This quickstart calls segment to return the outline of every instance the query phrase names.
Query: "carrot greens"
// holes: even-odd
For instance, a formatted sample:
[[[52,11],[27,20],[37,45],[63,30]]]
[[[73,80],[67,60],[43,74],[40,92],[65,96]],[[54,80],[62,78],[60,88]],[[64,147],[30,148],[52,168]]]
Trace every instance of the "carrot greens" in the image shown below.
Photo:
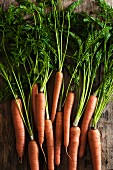
[[[104,68],[103,73],[102,80],[99,87],[96,91],[95,93],[98,97],[98,100],[94,115],[94,117],[92,119],[91,128],[92,126],[95,130],[97,126],[97,124],[106,106],[109,102],[111,99],[112,101],[113,87],[113,76],[112,78],[113,72],[113,57],[112,59],[113,51],[113,45],[111,44],[109,48],[105,49],[104,48],[103,58],[103,62]],[[106,41],[107,44],[106,45],[107,47],[108,42]]]
[[[32,121],[31,114],[31,110],[30,106],[32,85],[36,82],[40,84],[40,91],[44,91],[45,86],[52,72],[53,67],[51,62],[49,49],[47,49],[47,45],[49,42],[49,40],[47,32],[45,33],[46,28],[44,28],[44,21],[43,16],[45,15],[43,12],[43,5],[41,10],[40,11],[40,7],[36,7],[33,3],[29,2],[30,3],[26,2],[25,5],[21,5],[17,8],[13,6],[11,6],[5,14],[3,12],[2,18],[3,20],[0,26],[0,28],[4,28],[1,30],[2,40],[1,45],[2,53],[5,56],[4,61],[1,62],[0,65],[1,74],[6,81],[7,82],[12,94],[15,99],[19,97],[21,97],[23,104],[25,115],[21,112],[21,116],[31,138],[32,139],[34,138]],[[26,15],[32,15],[26,19],[23,17]],[[26,92],[25,87],[29,92],[27,96],[26,97]],[[39,16],[34,16],[35,12],[37,12]],[[7,69],[5,69],[4,64],[7,65]],[[9,48],[5,48],[8,44]],[[52,68],[51,70],[48,68]],[[24,76],[23,74],[24,71]],[[28,96],[28,101],[27,99]]]
[[[16,100],[22,120],[27,130],[31,140],[35,139],[33,120],[33,114],[36,119],[35,123],[38,131],[38,141],[46,160],[46,158],[42,147],[44,140],[44,132],[45,130],[47,144],[48,160],[48,167],[52,165],[52,169],[54,169],[54,144],[52,124],[54,122],[56,114],[57,113],[56,129],[59,125],[60,132],[57,131],[58,139],[56,143],[55,158],[56,164],[60,165],[60,157],[62,138],[62,127],[64,127],[64,144],[66,151],[69,144],[69,136],[71,145],[74,141],[74,145],[69,148],[69,155],[73,149],[73,146],[76,145],[76,156],[72,155],[72,159],[76,162],[79,142],[77,144],[72,134],[77,134],[77,141],[79,141],[80,133],[79,123],[87,106],[91,94],[99,99],[96,104],[94,115],[92,119],[91,126],[95,130],[102,114],[102,113],[109,101],[113,99],[113,24],[112,20],[113,10],[104,0],[95,0],[98,6],[98,10],[94,11],[94,15],[83,12],[76,12],[77,7],[82,4],[83,0],[79,0],[72,2],[66,9],[60,0],[38,1],[35,3],[29,0],[23,1],[20,0],[18,6],[11,4],[7,10],[3,10],[0,6],[0,75],[3,79],[3,86],[0,90],[0,101],[10,98]],[[51,105],[48,101],[49,95],[48,91],[52,86],[48,83],[54,70],[56,73],[53,94],[53,103]],[[77,100],[77,105],[74,122],[70,132],[70,122],[72,109],[74,101],[74,93]],[[100,87],[94,87],[98,72],[101,67],[103,74],[99,86]],[[32,91],[35,84],[37,89],[33,102]],[[16,99],[21,99],[23,111],[21,109]],[[64,79],[67,77],[67,69],[69,72],[69,81]],[[49,140],[51,143],[51,152],[49,152]],[[51,115],[49,113],[49,108],[52,106]],[[62,121],[68,123],[63,126]],[[41,103],[40,108],[38,107],[38,103]],[[63,106],[64,108],[64,114],[62,114]],[[33,110],[37,113],[32,114]],[[49,135],[51,140],[47,139]],[[49,162],[49,157],[52,161]],[[82,126],[81,128],[81,135],[82,133]],[[70,161],[70,168],[72,164]],[[31,106],[33,105],[35,109]]]
[[[93,82],[94,82],[96,75],[98,69],[100,65],[102,56],[102,49],[100,48],[103,40],[103,38],[107,30],[109,30],[109,28],[104,28],[101,30],[91,31],[88,36],[84,44],[78,36],[74,36],[74,34],[70,34],[76,39],[78,39],[79,44],[79,46],[80,44],[78,53],[76,50],[74,57],[75,57],[75,63],[76,63],[74,72],[72,73],[72,77],[70,82],[75,78],[75,82],[79,84],[74,85],[77,87],[78,87],[78,106],[77,113],[75,119],[73,123],[74,126],[77,126],[80,119],[84,111],[85,106],[90,95],[92,91]],[[81,88],[81,84],[83,85]],[[78,76],[76,75],[77,73],[78,75]]]

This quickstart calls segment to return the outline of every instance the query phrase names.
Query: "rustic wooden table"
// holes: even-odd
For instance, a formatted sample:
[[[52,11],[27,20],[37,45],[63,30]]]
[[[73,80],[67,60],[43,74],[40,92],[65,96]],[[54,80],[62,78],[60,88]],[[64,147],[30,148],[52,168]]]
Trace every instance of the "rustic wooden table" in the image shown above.
[[[19,163],[15,147],[15,141],[14,130],[12,120],[10,104],[10,102],[11,101],[0,104],[0,170],[30,170],[29,165],[27,153],[27,142],[28,138],[26,141],[25,155],[24,155],[22,164]],[[110,102],[104,111],[100,121],[98,125],[98,127],[101,133],[102,151],[102,170],[113,170],[113,119],[113,102]],[[92,170],[92,166],[91,157],[89,150],[88,144],[87,143],[86,153],[83,159],[78,159],[78,170]],[[95,1],[93,0],[84,0],[84,3],[76,10],[80,11],[83,10],[89,12],[94,11],[92,10],[96,7],[95,5]],[[64,150],[64,148],[62,148],[62,154],[61,165],[57,168],[55,169],[62,170],[68,170],[68,158]],[[41,168],[42,170],[46,170],[47,166],[44,162],[44,160],[42,155],[40,152],[40,162]],[[5,7],[3,8],[8,8],[8,6],[10,2],[14,2],[14,0],[0,0],[0,4],[1,4]],[[74,0],[63,0],[64,5],[67,6]],[[107,2],[111,5],[113,5],[113,0],[107,0]],[[0,87],[2,83],[0,79]]]

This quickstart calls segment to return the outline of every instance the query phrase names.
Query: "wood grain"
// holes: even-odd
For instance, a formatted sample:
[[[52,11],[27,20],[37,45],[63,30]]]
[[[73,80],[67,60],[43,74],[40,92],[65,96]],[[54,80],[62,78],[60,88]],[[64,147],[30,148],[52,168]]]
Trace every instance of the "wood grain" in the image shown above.
[[[23,158],[23,163],[21,164],[19,163],[15,147],[15,141],[14,130],[12,120],[10,105],[10,100],[9,102],[0,104],[0,170],[30,170],[29,165],[27,153],[27,148],[28,142],[26,140],[26,145],[25,154]],[[100,121],[98,125],[98,127],[101,133],[102,149],[102,170],[112,170],[113,168],[113,121],[112,123],[113,117],[113,102],[110,102],[104,111]],[[87,143],[86,153],[83,159],[79,159],[78,162],[78,170],[93,170],[92,167],[91,157],[88,144]],[[96,7],[95,2],[94,0],[84,0],[84,3],[76,10],[81,11],[85,11],[89,12],[93,11]],[[60,170],[68,170],[68,158],[65,152],[65,150],[63,146],[62,148],[62,152],[61,165],[57,168],[55,169]],[[17,4],[15,0],[0,0],[0,5],[1,3],[6,10],[11,2]],[[47,166],[44,162],[43,156],[41,152],[40,153],[40,162],[41,170],[46,170]],[[72,1],[73,0],[63,0],[64,5],[65,7],[69,5]],[[51,82],[52,84],[53,80],[52,78],[50,81],[50,86],[48,87],[51,93],[52,93]],[[112,6],[113,6],[113,0],[107,0],[108,3]],[[2,81],[0,79],[0,86],[2,85]],[[50,100],[51,103],[51,97],[49,100]]]

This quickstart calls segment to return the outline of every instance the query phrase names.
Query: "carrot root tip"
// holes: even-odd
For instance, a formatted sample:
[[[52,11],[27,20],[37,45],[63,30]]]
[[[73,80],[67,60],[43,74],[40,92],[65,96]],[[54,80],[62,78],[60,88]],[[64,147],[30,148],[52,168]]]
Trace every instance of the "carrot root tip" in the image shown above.
[[[67,146],[65,149],[66,149],[66,153],[68,157],[72,160],[72,159],[69,154],[67,150]]]
[[[42,152],[43,153],[46,164],[47,164],[47,161],[45,153],[43,149],[42,145],[40,145]]]
[[[19,163],[23,164],[22,163],[22,157],[19,157],[18,155],[18,159]]]

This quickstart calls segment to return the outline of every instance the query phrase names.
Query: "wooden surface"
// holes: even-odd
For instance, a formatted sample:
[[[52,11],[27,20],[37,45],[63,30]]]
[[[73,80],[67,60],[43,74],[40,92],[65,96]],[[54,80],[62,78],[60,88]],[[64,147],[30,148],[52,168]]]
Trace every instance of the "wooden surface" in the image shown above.
[[[13,128],[11,112],[10,107],[10,101],[6,103],[2,103],[0,106],[0,170],[30,170],[29,165],[27,153],[27,145],[29,139],[26,139],[26,143],[25,154],[23,158],[23,163],[21,164],[19,163],[18,158],[15,147],[15,143],[14,128]],[[101,120],[98,125],[98,127],[101,133],[102,151],[102,170],[113,170],[113,103],[111,102],[106,108],[103,113]],[[78,170],[92,170],[92,163],[88,145],[87,143],[86,153],[83,159],[78,159]],[[95,1],[93,0],[84,0],[84,2],[82,6],[77,9],[78,11],[82,10],[90,12],[91,11],[95,8]],[[64,148],[62,148],[62,154],[61,163],[60,167],[55,169],[62,170],[68,170],[68,158],[64,150]],[[44,162],[44,160],[42,155],[40,152],[40,162],[41,168],[42,170],[46,170],[47,166]],[[0,0],[0,3],[6,8],[7,8],[11,0],[7,0],[3,1]],[[63,2],[65,6],[69,5],[72,1],[64,0]],[[54,79],[50,80],[49,90],[51,90],[52,89],[51,84],[53,80]],[[113,0],[109,0],[108,3],[112,5],[113,5]],[[0,87],[2,82],[0,80]]]

